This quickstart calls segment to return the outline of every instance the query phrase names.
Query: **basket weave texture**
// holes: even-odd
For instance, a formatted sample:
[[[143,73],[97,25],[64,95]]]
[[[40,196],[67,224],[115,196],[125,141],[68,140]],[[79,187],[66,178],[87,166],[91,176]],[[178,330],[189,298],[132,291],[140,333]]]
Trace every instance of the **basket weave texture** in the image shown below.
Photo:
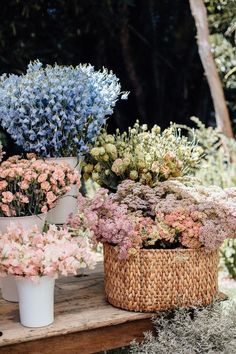
[[[117,307],[128,310],[148,312],[171,309],[181,307],[205,306],[213,302],[218,293],[218,264],[219,256],[218,251],[208,252],[204,248],[198,249],[192,249],[152,250],[141,249],[137,255],[127,260],[119,260],[117,256],[117,252],[114,247],[108,244],[104,244],[104,261],[105,283],[105,291],[108,302]]]

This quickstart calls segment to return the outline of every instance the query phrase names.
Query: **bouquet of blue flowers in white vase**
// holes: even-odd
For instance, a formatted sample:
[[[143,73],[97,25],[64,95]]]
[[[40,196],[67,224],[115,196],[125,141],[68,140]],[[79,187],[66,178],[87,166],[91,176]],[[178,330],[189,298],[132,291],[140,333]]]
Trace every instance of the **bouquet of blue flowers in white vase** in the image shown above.
[[[38,60],[29,64],[26,73],[22,75],[1,75],[0,80],[0,122],[16,143],[20,147],[27,152],[33,152],[42,157],[54,159],[60,163],[69,163],[72,168],[76,168],[81,160],[83,155],[96,141],[98,135],[112,113],[118,98],[127,99],[127,92],[122,92],[119,80],[114,74],[106,69],[96,71],[92,65],[82,64],[75,67],[71,66],[48,65],[44,67]],[[76,208],[76,186],[70,191],[49,215],[49,222],[56,223],[64,223],[69,213],[74,212]]]

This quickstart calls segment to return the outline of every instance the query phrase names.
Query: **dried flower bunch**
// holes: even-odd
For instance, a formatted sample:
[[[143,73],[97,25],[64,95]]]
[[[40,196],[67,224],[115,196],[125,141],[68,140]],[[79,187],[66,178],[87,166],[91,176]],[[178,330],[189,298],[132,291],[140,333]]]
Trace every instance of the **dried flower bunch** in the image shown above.
[[[70,217],[68,224],[74,229],[79,229],[84,226],[92,232],[94,243],[101,242],[108,242],[115,245],[119,245],[119,250],[121,258],[126,258],[128,250],[132,248],[135,241],[133,234],[134,232],[134,225],[133,218],[131,218],[127,211],[127,206],[116,203],[109,197],[106,189],[99,189],[92,199],[83,197],[80,193],[78,199],[78,212]]]
[[[82,155],[88,148],[88,144],[93,144],[100,130],[106,121],[106,117],[112,114],[115,104],[119,97],[126,98],[128,93],[122,93],[118,78],[111,72],[105,69],[101,71],[95,71],[93,66],[89,65],[70,66],[48,65],[44,68],[38,60],[29,64],[25,75],[1,75],[0,80],[0,121],[3,126],[20,147],[29,152],[35,152],[40,156],[57,157]]]
[[[147,332],[145,336],[145,340],[141,343],[133,342],[128,354],[218,354],[231,354],[235,353],[236,341],[236,333],[235,329],[236,323],[236,303],[228,301],[215,304],[206,308],[186,310],[182,309],[176,311],[159,313],[153,320],[155,328],[155,333]]]
[[[60,274],[65,275],[76,274],[79,269],[87,267],[93,268],[96,261],[95,253],[91,251],[91,247],[89,239],[85,234],[81,233],[74,238],[67,228],[58,228],[54,225],[50,225],[48,232],[40,233],[36,227],[30,230],[23,229],[12,224],[8,229],[8,231],[0,237],[0,271],[1,275],[12,275],[24,277],[51,276],[56,278]]]
[[[133,128],[129,128],[128,133],[120,134],[118,129],[115,135],[110,135],[105,131],[99,136],[95,146],[90,151],[85,161],[84,172],[85,179],[91,177],[99,184],[110,189],[115,190],[120,182],[126,179],[130,179],[134,181],[139,181],[144,184],[151,186],[155,186],[158,181],[163,181],[173,177],[179,177],[191,172],[198,166],[202,155],[202,149],[194,142],[181,135],[181,130],[172,125],[161,133],[160,127],[155,125],[150,131],[146,125],[140,125],[137,120]]]
[[[194,175],[205,185],[216,185],[223,188],[234,187],[236,184],[236,140],[228,138],[220,132],[217,128],[207,127],[196,117],[192,117],[191,120],[198,126],[194,130],[195,134],[194,138],[197,138],[198,144],[204,149],[204,157],[201,162],[199,168],[194,171]],[[192,131],[188,126],[180,125],[181,129],[186,129],[189,133],[189,138],[192,139]]]
[[[236,192],[233,188],[223,190],[218,187],[206,187],[196,184],[196,180],[189,179],[185,180],[179,179],[160,182],[153,188],[138,182],[127,180],[120,184],[116,194],[108,195],[105,189],[100,189],[92,200],[79,196],[79,213],[69,221],[75,227],[84,223],[93,232],[95,241],[106,242],[118,247],[120,258],[126,259],[129,255],[134,254],[141,248],[152,248],[156,249],[165,248],[196,248],[205,247],[210,250],[217,249],[226,238],[236,237]]]
[[[206,127],[197,117],[193,117],[190,119],[196,123],[195,135],[200,145],[204,150],[204,158],[203,158],[199,168],[193,174],[205,185],[215,185],[224,188],[235,187],[236,183],[236,140],[228,138],[217,129],[218,128]],[[221,250],[221,257],[222,263],[226,268],[231,276],[236,279],[236,239],[228,239],[224,242],[224,246]],[[189,131],[189,127],[185,126],[180,127],[190,132],[190,139],[192,136],[191,131]]]
[[[0,216],[24,216],[35,215],[46,212],[55,206],[57,199],[62,196],[70,190],[72,184],[79,184],[80,181],[77,172],[73,170],[66,164],[58,164],[54,162],[41,160],[37,160],[34,154],[28,154],[28,159],[23,159],[19,156],[13,156],[0,164]]]

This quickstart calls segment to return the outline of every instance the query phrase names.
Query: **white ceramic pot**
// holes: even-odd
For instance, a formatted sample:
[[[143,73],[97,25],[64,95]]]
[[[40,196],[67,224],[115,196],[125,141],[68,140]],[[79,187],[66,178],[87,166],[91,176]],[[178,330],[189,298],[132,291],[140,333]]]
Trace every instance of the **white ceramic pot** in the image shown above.
[[[55,281],[52,277],[44,276],[34,281],[29,278],[16,278],[16,282],[19,296],[19,301],[20,321],[23,326],[28,327],[42,327],[50,325],[54,320],[54,293]]]
[[[2,298],[10,302],[18,302],[18,293],[16,285],[15,277],[11,275],[7,275],[9,276],[3,277],[1,278],[1,282]]]
[[[38,228],[40,232],[42,232],[45,224],[46,218],[46,214],[38,214],[40,215],[36,215],[17,217],[0,217],[0,233],[3,233],[7,231],[7,227],[11,226],[10,225],[10,224],[14,224],[22,226],[23,228],[27,230],[32,227],[36,225]]]
[[[79,190],[78,186],[74,184],[71,188],[71,190],[57,201],[56,205],[53,209],[48,212],[47,218],[47,222],[50,224],[65,224],[68,218],[71,213],[75,213],[77,209],[77,198]],[[72,169],[76,169],[79,173],[81,170],[81,165],[77,158],[75,157],[67,157],[63,158],[50,158],[47,160],[55,162],[59,164],[64,163],[66,162]]]
[[[38,228],[40,232],[42,232],[44,227],[46,218],[46,214],[41,214],[37,215],[28,216],[20,217],[0,217],[0,233],[3,233],[7,231],[7,227],[8,227],[12,224],[14,224],[22,226],[23,228],[28,230],[30,228],[36,225]],[[2,278],[1,279],[0,284],[2,291],[2,297],[6,300],[12,302],[18,302],[18,295],[14,277],[10,275],[7,276]]]

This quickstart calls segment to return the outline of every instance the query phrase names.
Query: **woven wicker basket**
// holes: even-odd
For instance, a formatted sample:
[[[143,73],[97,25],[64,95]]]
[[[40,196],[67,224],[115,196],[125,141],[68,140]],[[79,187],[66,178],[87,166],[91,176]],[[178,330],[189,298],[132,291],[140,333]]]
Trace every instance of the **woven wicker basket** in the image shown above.
[[[205,306],[211,303],[216,299],[218,292],[218,251],[209,252],[202,248],[197,250],[193,249],[153,250],[141,249],[137,256],[125,261],[120,261],[117,256],[117,253],[114,247],[108,244],[104,244],[105,293],[108,301],[113,305],[120,308],[128,310],[148,312],[171,309],[181,307]]]

